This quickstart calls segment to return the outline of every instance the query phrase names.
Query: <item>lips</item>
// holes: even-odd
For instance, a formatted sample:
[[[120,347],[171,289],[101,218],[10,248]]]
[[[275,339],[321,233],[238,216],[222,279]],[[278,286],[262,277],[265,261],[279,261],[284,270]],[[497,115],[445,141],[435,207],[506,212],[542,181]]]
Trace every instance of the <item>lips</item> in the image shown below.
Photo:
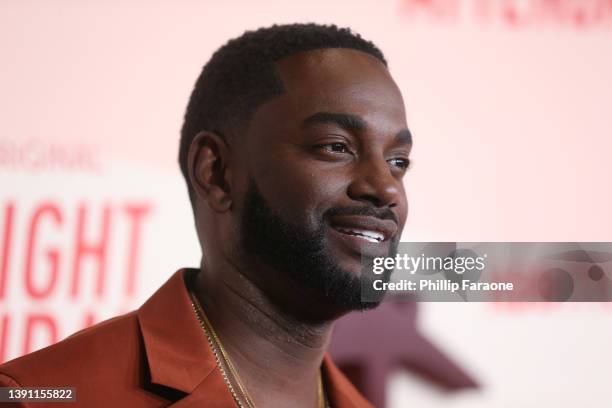
[[[393,220],[383,220],[378,218],[367,216],[352,216],[344,215],[342,216],[335,216],[330,219],[330,226],[337,231],[343,234],[356,237],[361,239],[365,242],[374,243],[382,243],[391,239],[397,234],[398,226]]]

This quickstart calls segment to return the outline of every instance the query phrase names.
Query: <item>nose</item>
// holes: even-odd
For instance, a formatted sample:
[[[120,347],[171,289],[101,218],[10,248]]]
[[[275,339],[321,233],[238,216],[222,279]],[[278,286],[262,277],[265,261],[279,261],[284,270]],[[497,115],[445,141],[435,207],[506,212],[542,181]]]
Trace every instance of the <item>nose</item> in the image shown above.
[[[376,207],[385,207],[392,208],[398,205],[400,201],[401,190],[400,186],[401,180],[394,177],[387,162],[383,157],[377,158],[370,157],[355,167],[355,174],[353,179],[348,188],[348,194],[351,199],[363,202],[367,202]]]

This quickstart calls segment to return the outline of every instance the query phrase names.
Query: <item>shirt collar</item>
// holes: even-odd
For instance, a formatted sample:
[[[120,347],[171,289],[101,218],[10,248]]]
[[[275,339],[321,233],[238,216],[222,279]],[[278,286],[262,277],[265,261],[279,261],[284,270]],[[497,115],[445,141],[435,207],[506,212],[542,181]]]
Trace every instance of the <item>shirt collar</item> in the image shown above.
[[[185,276],[195,270],[182,269],[177,272],[146,301],[140,308],[138,314],[140,326],[143,337],[151,379],[153,383],[173,388],[190,394],[216,367],[216,362],[203,331],[195,315],[184,281]]]

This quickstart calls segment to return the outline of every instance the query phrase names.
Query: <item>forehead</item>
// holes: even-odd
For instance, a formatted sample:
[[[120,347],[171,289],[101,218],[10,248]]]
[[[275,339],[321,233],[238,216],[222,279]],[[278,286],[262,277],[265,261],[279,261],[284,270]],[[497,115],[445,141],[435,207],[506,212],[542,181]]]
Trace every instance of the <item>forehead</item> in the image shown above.
[[[263,124],[263,122],[273,121],[279,124],[278,118],[288,119],[281,121],[288,125],[290,121],[296,123],[318,112],[346,113],[361,116],[370,127],[386,132],[395,132],[406,127],[404,105],[400,91],[382,62],[367,53],[350,49],[323,49],[299,53],[285,58],[277,62],[275,66],[286,91],[278,97],[262,104],[253,117],[253,121]]]

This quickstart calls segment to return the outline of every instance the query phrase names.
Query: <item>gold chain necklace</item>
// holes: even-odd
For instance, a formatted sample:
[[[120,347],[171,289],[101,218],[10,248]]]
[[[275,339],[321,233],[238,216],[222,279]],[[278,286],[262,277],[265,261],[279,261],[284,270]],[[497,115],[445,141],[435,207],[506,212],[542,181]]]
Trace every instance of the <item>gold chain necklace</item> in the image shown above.
[[[247,408],[256,408],[240,378],[227,352],[223,346],[216,332],[213,328],[198,300],[193,293],[189,291],[193,309],[200,324],[206,336],[225,383],[233,398],[239,408],[244,408],[246,403]],[[331,408],[325,394],[323,385],[321,372],[319,370],[318,383],[318,399],[320,408]],[[237,385],[238,390],[233,386],[228,370]],[[242,397],[241,399],[238,394]]]

